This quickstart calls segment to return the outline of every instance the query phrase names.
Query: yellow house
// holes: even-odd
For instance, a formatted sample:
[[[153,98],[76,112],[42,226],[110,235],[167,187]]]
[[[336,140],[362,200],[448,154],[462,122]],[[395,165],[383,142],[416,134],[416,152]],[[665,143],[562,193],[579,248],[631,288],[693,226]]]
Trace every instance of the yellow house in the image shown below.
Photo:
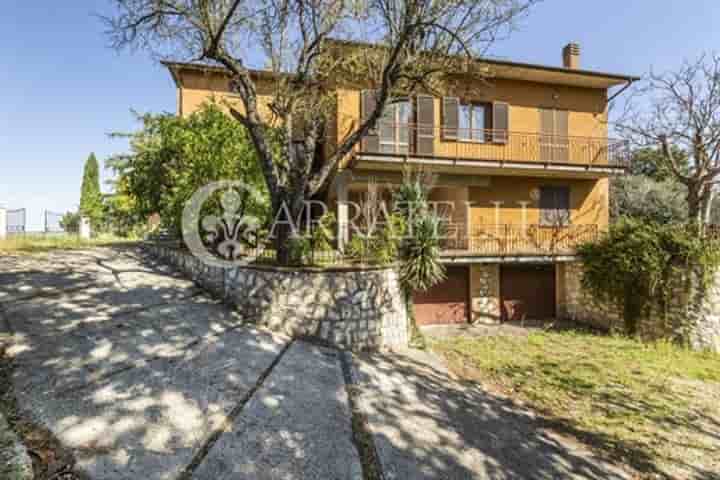
[[[417,323],[494,322],[504,319],[554,317],[562,313],[569,284],[578,282],[568,277],[576,243],[591,240],[608,225],[609,177],[624,172],[629,155],[626,144],[608,138],[607,109],[611,87],[619,87],[615,95],[638,78],[580,69],[580,46],[571,42],[562,51],[562,67],[484,59],[493,77],[480,89],[461,81],[441,98],[424,95],[396,99],[386,110],[380,122],[341,165],[326,199],[338,205],[339,241],[347,238],[348,209],[344,202],[358,198],[371,180],[383,185],[397,183],[408,166],[434,172],[436,181],[431,199],[447,213],[448,231],[442,256],[448,267],[447,281],[415,296]],[[166,63],[178,87],[178,115],[189,115],[212,96],[233,100],[227,73],[221,68],[190,64]],[[337,91],[337,111],[333,124],[328,126],[328,148],[352,132],[374,105],[374,91],[341,85]],[[265,71],[254,71],[262,105],[271,99],[273,75]]]

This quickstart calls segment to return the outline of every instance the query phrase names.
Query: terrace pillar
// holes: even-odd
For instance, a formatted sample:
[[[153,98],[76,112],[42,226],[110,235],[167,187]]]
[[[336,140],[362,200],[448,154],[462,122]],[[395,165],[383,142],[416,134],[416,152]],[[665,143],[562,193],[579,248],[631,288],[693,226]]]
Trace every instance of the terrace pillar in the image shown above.
[[[348,212],[349,184],[351,180],[351,173],[347,171],[339,174],[336,178],[335,185],[337,204],[337,239],[338,249],[342,252],[349,239],[349,216]]]
[[[7,220],[7,209],[3,207],[0,207],[0,239],[2,239],[6,238],[7,234],[7,225],[8,227]]]

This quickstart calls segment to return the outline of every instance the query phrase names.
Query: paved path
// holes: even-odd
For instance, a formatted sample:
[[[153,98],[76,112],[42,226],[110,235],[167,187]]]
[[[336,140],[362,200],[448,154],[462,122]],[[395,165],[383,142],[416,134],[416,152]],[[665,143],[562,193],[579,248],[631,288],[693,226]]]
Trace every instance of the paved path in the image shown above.
[[[355,446],[349,402],[339,352],[244,325],[242,316],[203,294],[193,284],[129,248],[99,248],[85,251],[55,252],[41,256],[0,256],[0,330],[12,333],[9,352],[14,361],[12,383],[19,408],[72,452],[78,471],[93,479],[268,479],[362,480],[361,458]],[[358,355],[350,362],[358,383],[355,405],[365,417],[385,479],[619,478],[620,474],[568,440],[557,438],[539,428],[532,415],[473,386],[454,383],[443,367],[409,351],[404,355]]]
[[[356,478],[361,469],[358,454],[353,444],[350,417],[340,363],[335,352],[243,325],[242,317],[200,293],[193,284],[146,260],[134,249],[95,249],[81,252],[57,252],[44,256],[0,257],[0,307],[5,325],[13,334],[10,352],[15,364],[13,383],[18,406],[30,417],[46,427],[73,452],[79,471],[94,479],[177,479],[185,470],[197,479],[314,478]]]

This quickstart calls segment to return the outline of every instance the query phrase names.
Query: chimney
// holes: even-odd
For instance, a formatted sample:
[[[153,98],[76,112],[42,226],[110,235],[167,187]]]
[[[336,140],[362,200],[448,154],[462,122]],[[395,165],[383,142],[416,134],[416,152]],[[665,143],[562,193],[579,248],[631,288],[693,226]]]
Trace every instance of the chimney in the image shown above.
[[[575,42],[571,42],[564,47],[562,52],[563,60],[563,67],[570,69],[578,69],[580,66],[580,48],[579,44]]]

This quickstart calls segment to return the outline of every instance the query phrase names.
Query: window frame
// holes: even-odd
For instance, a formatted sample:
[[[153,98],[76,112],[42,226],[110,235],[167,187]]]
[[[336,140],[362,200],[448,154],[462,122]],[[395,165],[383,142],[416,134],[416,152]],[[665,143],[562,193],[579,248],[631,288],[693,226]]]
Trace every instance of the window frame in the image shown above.
[[[492,125],[488,126],[487,123],[488,118],[492,124],[492,115],[488,116],[489,112],[492,112],[492,103],[472,101],[458,101],[457,133],[456,142],[475,143],[481,144],[490,143],[488,131],[492,132]],[[482,106],[483,114],[483,119],[482,138],[474,138],[473,135],[477,129],[474,127],[475,109]],[[470,123],[469,129],[461,126],[462,110],[469,107],[470,111],[469,119]],[[471,138],[463,138],[461,132],[464,130],[470,130],[469,134]]]
[[[541,185],[539,188],[539,198],[538,202],[539,216],[539,225],[542,227],[569,227],[572,223],[571,188],[569,185]],[[543,192],[552,193],[552,207],[546,208],[543,204],[547,202],[543,200]],[[558,192],[560,192],[567,197],[567,208],[561,208],[560,205]],[[548,221],[548,215],[552,215],[553,219]]]
[[[410,153],[412,142],[411,135],[411,125],[414,111],[413,104],[410,97],[400,97],[391,100],[385,107],[387,109],[392,108],[393,110],[391,125],[393,130],[393,141],[384,140],[382,133],[382,121],[385,113],[384,111],[377,123],[378,145],[378,149],[379,153],[384,153],[406,155]],[[399,107],[401,103],[406,104],[409,113],[410,121],[406,123],[404,127],[400,126],[400,109]],[[402,128],[406,129],[407,133],[407,142],[400,141],[401,133]],[[387,152],[383,151],[383,146],[392,146],[393,152]],[[403,147],[406,151],[402,151]]]

